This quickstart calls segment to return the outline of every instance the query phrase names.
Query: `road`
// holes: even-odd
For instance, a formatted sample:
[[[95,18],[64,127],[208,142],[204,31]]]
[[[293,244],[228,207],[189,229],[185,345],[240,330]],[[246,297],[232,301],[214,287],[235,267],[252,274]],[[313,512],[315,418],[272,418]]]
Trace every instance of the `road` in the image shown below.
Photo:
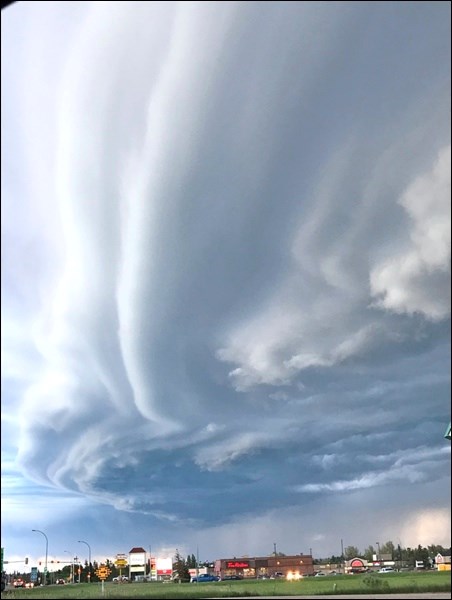
[[[425,592],[423,593],[399,594],[355,594],[347,596],[351,600],[382,600],[386,598],[392,600],[451,600],[451,593],[443,592]],[[347,597],[343,595],[328,595],[305,596],[270,596],[266,597],[262,596],[254,597],[247,597],[247,600],[262,600],[266,598],[269,600],[322,600],[338,599],[343,600]],[[229,600],[244,600],[239,598]]]

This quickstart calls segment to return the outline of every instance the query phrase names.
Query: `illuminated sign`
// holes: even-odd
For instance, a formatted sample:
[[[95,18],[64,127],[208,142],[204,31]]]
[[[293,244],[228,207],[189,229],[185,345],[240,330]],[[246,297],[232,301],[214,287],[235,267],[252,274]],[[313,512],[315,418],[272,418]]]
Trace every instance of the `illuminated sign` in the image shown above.
[[[351,562],[350,566],[353,568],[363,568],[364,566],[364,562],[359,559],[355,559]]]
[[[249,562],[245,561],[227,561],[226,567],[229,568],[249,568]]]
[[[171,575],[172,573],[172,558],[157,558],[156,561],[156,566],[157,574],[160,575]]]

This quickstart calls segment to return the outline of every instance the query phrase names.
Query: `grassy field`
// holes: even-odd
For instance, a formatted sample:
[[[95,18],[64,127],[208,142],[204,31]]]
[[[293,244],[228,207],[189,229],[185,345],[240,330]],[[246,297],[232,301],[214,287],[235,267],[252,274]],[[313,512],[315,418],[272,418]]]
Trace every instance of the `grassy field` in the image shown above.
[[[319,595],[338,594],[351,595],[361,593],[380,593],[385,594],[435,591],[440,592],[451,592],[451,574],[446,572],[409,573],[325,577],[323,578],[306,578],[297,582],[289,582],[282,580],[269,580],[229,581],[197,584],[153,583],[121,584],[105,583],[105,592],[103,596],[100,583],[52,586],[30,589],[17,589],[4,592],[0,597],[7,599],[47,599],[56,600],[60,599],[121,598],[153,598],[166,599],[189,598],[216,598],[283,595]]]

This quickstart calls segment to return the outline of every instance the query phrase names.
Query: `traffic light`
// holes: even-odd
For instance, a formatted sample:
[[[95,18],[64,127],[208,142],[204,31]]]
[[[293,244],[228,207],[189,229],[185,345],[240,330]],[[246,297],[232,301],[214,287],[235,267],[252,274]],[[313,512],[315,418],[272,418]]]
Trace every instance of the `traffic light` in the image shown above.
[[[26,557],[25,559],[25,563],[27,566],[28,562],[28,557]]]

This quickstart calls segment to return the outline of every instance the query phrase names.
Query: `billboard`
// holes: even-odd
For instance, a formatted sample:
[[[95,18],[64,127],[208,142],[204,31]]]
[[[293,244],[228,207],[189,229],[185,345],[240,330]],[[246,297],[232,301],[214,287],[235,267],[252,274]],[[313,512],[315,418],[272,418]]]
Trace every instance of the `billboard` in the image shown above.
[[[130,566],[142,566],[146,564],[146,553],[144,552],[135,552],[133,553],[129,553],[129,562]]]
[[[171,575],[172,573],[172,559],[171,557],[169,558],[157,558],[156,561],[156,565],[157,575]]]

